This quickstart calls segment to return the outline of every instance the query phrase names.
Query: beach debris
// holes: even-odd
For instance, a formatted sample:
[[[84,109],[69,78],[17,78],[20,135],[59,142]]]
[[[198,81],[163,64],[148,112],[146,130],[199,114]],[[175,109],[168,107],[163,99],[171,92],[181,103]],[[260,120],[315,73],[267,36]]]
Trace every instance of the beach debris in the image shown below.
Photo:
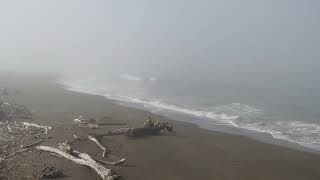
[[[57,168],[53,166],[48,167],[48,166],[44,168],[41,171],[39,177],[38,175],[39,179],[47,178],[50,179],[53,179],[61,177],[63,174],[63,172],[61,168]]]
[[[6,124],[6,128],[9,134],[17,136],[20,135],[24,135],[27,133],[32,134],[36,134],[44,132],[46,134],[48,134],[48,131],[53,129],[49,126],[41,126],[37,124],[24,122],[18,123],[16,121],[12,122],[8,122],[7,120]]]
[[[95,124],[79,124],[79,127],[83,127],[93,129],[98,129],[99,127],[99,125]]]
[[[131,137],[135,137],[149,135],[156,135],[160,134],[162,130],[166,130],[172,133],[173,127],[168,125],[168,123],[159,123],[155,126],[146,127],[136,128],[130,128],[124,133],[128,136]]]
[[[119,135],[123,135],[124,134],[129,130],[131,129],[129,128],[118,128],[120,129],[116,129],[114,130],[108,131],[105,133],[91,133],[89,134],[95,137],[100,138],[101,138],[105,136]]]
[[[1,160],[7,160],[12,157],[18,154],[20,154],[24,152],[28,151],[32,148],[23,148],[23,149],[16,151],[13,153],[11,153],[11,154],[0,159]]]
[[[78,127],[83,127],[93,129],[98,129],[99,127],[98,123],[97,125],[98,121],[96,119],[83,116],[79,116],[78,118],[74,119],[74,122],[80,126]]]
[[[173,130],[173,125],[170,126],[168,122],[163,122],[165,123],[159,122],[153,122],[150,116],[146,122],[145,122],[143,127],[133,128],[121,128],[110,131],[105,132],[107,133],[99,134],[95,134],[91,133],[94,137],[98,137],[100,138],[105,136],[118,135],[124,134],[125,135],[131,137],[135,137],[151,135],[159,135],[163,130],[167,130],[168,132],[172,132]]]
[[[111,132],[113,132],[122,133],[130,137],[134,137],[150,135],[157,135],[161,133],[161,131],[166,130],[169,132],[172,132],[173,130],[173,125],[169,126],[169,123],[167,122],[162,122],[156,121],[158,122],[153,122],[150,116],[148,116],[148,120],[144,123],[143,127],[133,128],[121,129],[117,129]]]
[[[1,158],[0,157],[0,161],[7,160],[19,154],[22,154],[23,153],[31,150],[31,148],[42,143],[43,142],[45,141],[39,141],[37,142],[36,142],[26,146],[22,146],[21,144],[21,149],[14,152],[8,155]],[[10,144],[11,146],[11,142],[9,145],[8,143],[5,147],[1,148],[1,152],[2,152],[9,147]]]
[[[24,119],[32,119],[33,117],[31,112],[26,106],[22,105],[17,105],[11,104],[7,102],[4,102],[0,100],[0,120],[7,120],[15,118]]]
[[[36,149],[52,153],[57,154],[77,164],[83,165],[89,167],[95,171],[103,180],[113,180],[118,178],[121,176],[116,175],[112,175],[111,169],[106,168],[101,164],[96,161],[89,155],[75,150],[66,142],[67,143],[59,143],[58,148],[51,147],[47,146],[36,146]]]
[[[107,148],[103,146],[94,136],[90,135],[89,134],[88,139],[94,142],[103,150],[102,157],[105,157],[107,149],[105,149]]]
[[[39,145],[44,142],[46,142],[44,140],[40,140],[40,141],[35,142],[31,144],[24,146],[21,144],[21,147],[22,149],[31,148],[35,146]]]
[[[79,137],[75,134],[72,136],[76,139],[74,140],[79,140],[81,138]]]
[[[172,132],[173,130],[173,125],[169,126],[169,123],[167,122],[161,122],[157,121],[157,122],[152,121],[152,119],[149,115],[148,117],[148,120],[145,122],[143,127],[141,128],[133,128],[129,129],[126,133],[126,135],[131,136],[137,136],[150,135],[154,135],[161,134],[159,133],[163,130],[167,130],[168,132]]]
[[[126,158],[122,158],[124,159],[121,159],[117,161],[112,161],[114,162],[103,160],[95,160],[103,164],[117,166],[124,164],[126,162]]]
[[[43,126],[36,124],[32,123],[22,122],[22,124],[27,130],[31,128],[42,129],[46,130],[45,131],[46,136],[47,135],[49,130],[52,130],[52,127],[50,126]]]
[[[125,123],[120,123],[104,122],[100,122],[100,120],[97,120],[93,118],[91,118],[84,116],[79,116],[79,117],[74,119],[73,121],[81,127],[83,127],[93,129],[97,129],[101,126],[108,125],[128,125]],[[105,118],[110,118],[108,117],[102,117]]]
[[[74,122],[81,124],[98,123],[96,122],[98,121],[93,118],[91,118],[84,116],[79,116],[79,117],[74,119]]]
[[[116,123],[104,122],[100,122],[102,123],[98,123],[96,124],[100,126],[109,125],[128,125],[125,123]]]

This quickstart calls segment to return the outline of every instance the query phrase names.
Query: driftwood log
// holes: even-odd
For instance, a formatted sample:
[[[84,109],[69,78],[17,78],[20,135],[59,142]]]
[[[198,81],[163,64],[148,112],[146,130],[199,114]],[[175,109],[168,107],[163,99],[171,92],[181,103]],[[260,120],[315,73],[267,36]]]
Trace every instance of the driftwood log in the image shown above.
[[[117,175],[112,175],[111,169],[106,168],[102,165],[91,158],[91,156],[85,153],[82,153],[72,149],[67,143],[61,143],[58,148],[51,147],[47,146],[37,146],[36,148],[40,150],[45,151],[56,154],[74,162],[74,163],[90,167],[92,169],[104,180],[113,180],[119,178],[119,176]]]
[[[105,132],[107,133],[95,134],[91,133],[92,136],[99,138],[101,138],[105,136],[120,135],[124,134],[125,135],[129,137],[137,137],[151,135],[158,135],[160,134],[162,130],[166,130],[170,132],[174,131],[173,130],[173,127],[168,125],[168,123],[161,123],[160,125],[156,126],[147,127],[133,128],[123,128],[117,129],[110,131]]]
[[[113,130],[103,134],[95,134],[94,137],[98,137],[100,138],[104,136],[116,135],[123,134],[130,137],[136,137],[150,135],[156,135],[160,134],[162,130],[166,130],[170,132],[174,131],[173,130],[173,125],[169,126],[169,123],[153,122],[150,117],[149,117],[148,121],[145,122],[143,127],[133,128],[122,128]]]
[[[97,129],[101,126],[112,125],[128,125],[125,123],[120,123],[104,122],[99,122],[99,120],[96,120],[96,119],[83,116],[79,116],[78,118],[74,119],[74,122],[80,126],[81,127],[89,128],[93,129]]]
[[[139,128],[131,128],[129,129],[124,133],[128,136],[133,137],[149,135],[159,135],[162,130],[166,130],[170,132],[173,131],[173,125],[169,126],[169,123],[153,122],[150,116],[148,116],[148,120],[145,122],[143,127]]]
[[[39,129],[44,129],[45,130],[45,134],[48,134],[48,131],[53,129],[52,128],[51,126],[43,126],[36,124],[32,123],[22,122],[22,125],[27,129],[31,127]]]

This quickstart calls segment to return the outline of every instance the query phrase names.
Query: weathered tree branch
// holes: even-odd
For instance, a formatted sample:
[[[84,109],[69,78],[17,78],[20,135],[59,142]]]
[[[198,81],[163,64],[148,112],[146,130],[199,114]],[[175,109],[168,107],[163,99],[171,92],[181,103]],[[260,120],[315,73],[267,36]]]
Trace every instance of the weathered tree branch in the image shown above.
[[[113,180],[119,177],[120,176],[112,176],[111,173],[111,169],[108,169],[106,168],[102,165],[98,163],[89,156],[88,154],[79,152],[71,149],[68,147],[63,148],[64,150],[63,150],[57,148],[45,146],[37,146],[36,148],[40,150],[49,152],[57,154],[65,158],[74,162],[74,163],[90,167],[91,168],[96,171],[99,176],[104,180]],[[65,152],[64,149],[65,150],[69,150],[69,153]]]
[[[88,136],[89,140],[90,140],[96,143],[103,151],[102,157],[106,157],[105,156],[107,149],[93,136],[90,135]]]

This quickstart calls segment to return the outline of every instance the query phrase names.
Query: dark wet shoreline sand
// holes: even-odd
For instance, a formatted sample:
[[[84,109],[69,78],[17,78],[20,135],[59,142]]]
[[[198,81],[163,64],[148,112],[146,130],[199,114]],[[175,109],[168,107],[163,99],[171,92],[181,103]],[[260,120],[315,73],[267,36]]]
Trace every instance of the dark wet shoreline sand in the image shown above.
[[[110,149],[113,156],[128,158],[127,166],[113,167],[114,172],[129,180],[192,180],[196,179],[241,180],[320,180],[320,156],[318,155],[260,142],[241,136],[203,130],[191,124],[173,121],[175,133],[164,133],[164,135],[139,138],[128,138],[120,136],[105,137],[102,142]],[[123,122],[140,126],[146,119],[146,112],[142,110],[121,106],[112,101],[99,96],[85,94],[68,91],[56,84],[53,79],[36,75],[16,75],[10,74],[1,74],[0,81],[0,86],[10,89],[17,89],[22,93],[13,97],[16,102],[27,105],[38,116],[32,122],[50,126],[54,128],[49,134],[52,138],[47,140],[43,145],[55,146],[60,142],[73,139],[73,134],[85,138],[89,132],[101,132],[123,126],[106,126],[98,130],[81,128],[73,124],[73,119],[80,115],[84,115],[99,118],[108,116],[112,122]],[[25,163],[54,165],[63,169],[67,179],[85,180],[90,179],[100,179],[94,172],[86,167],[82,167],[64,159],[52,156],[47,153],[41,153],[34,151],[14,159],[21,164]],[[20,165],[12,172],[5,172],[12,179],[24,179],[37,173],[42,168],[26,168]],[[90,141],[84,140],[75,144],[75,148],[81,151],[101,155],[101,150]],[[161,121],[172,121],[166,118],[156,115],[151,115],[155,119]]]

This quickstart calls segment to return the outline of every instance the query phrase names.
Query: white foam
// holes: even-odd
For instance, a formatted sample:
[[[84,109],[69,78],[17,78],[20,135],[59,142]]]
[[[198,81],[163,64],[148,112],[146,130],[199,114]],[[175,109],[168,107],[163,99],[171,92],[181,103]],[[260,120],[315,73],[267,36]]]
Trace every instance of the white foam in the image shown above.
[[[120,100],[128,102],[142,104],[146,106],[153,107],[164,110],[168,110],[186,114],[191,115],[198,117],[204,117],[212,119],[221,120],[231,120],[239,118],[239,116],[224,114],[226,113],[222,113],[208,112],[199,110],[191,109],[186,108],[161,102],[162,101],[148,101],[136,98],[132,98],[127,96],[117,96],[120,98],[116,98],[116,100]],[[111,97],[109,96],[108,96],[109,98]]]
[[[250,122],[244,123],[235,122],[238,126],[240,128],[247,129],[259,132],[267,133],[273,136],[274,138],[286,140],[295,143],[299,144],[303,146],[315,149],[320,150],[320,125],[315,123],[308,123],[300,121],[272,121],[260,123],[255,123],[251,121],[252,122],[248,121]]]

